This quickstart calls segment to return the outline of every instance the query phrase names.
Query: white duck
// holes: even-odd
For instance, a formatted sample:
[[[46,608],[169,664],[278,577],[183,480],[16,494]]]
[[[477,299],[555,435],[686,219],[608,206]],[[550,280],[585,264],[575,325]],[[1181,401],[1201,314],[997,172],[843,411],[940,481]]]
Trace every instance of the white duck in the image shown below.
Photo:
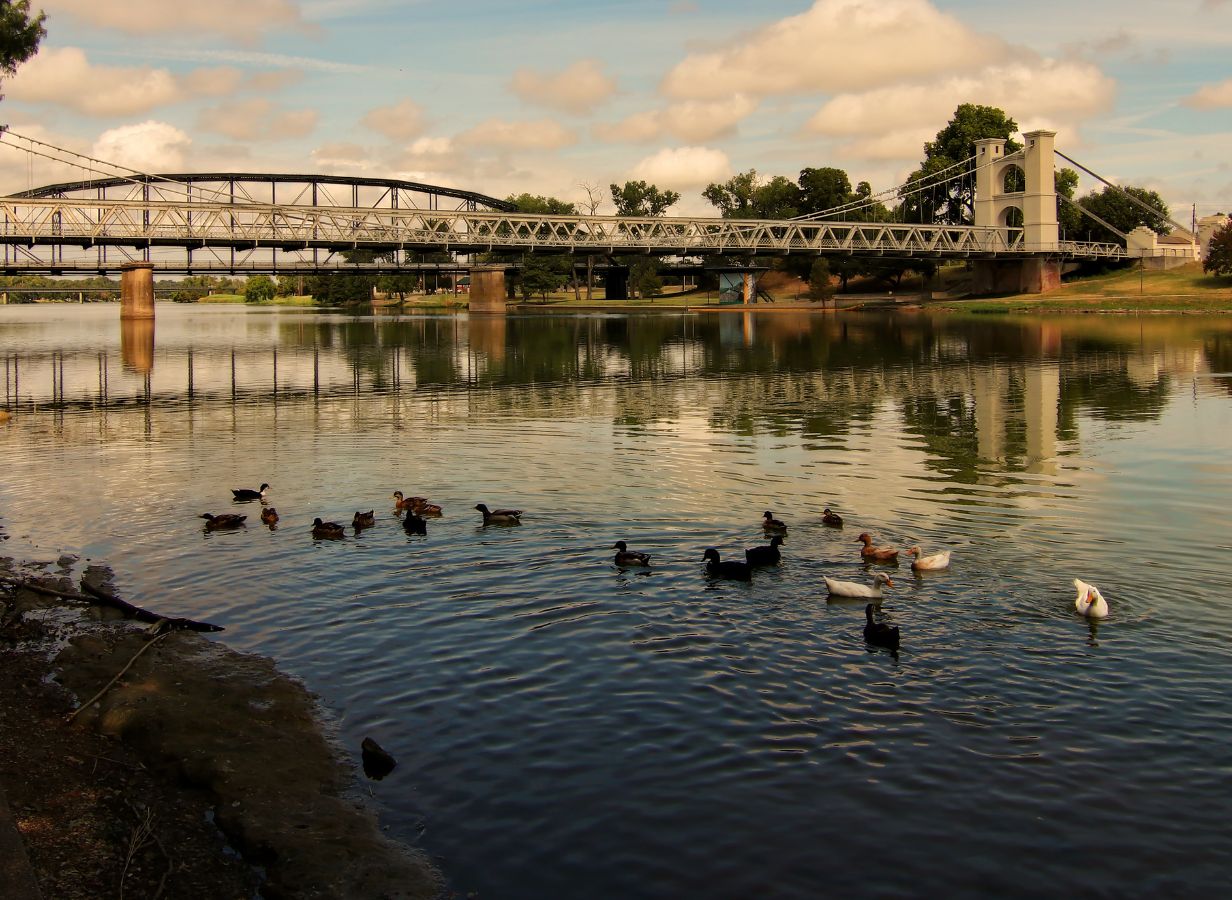
[[[857,583],[837,580],[823,576],[829,593],[833,596],[863,598],[879,598],[883,596],[882,585],[894,586],[891,578],[883,572],[878,571],[873,574],[873,582],[871,586]]]
[[[1074,578],[1073,583],[1077,590],[1077,596],[1075,602],[1075,610],[1088,618],[1097,619],[1107,618],[1109,612],[1109,607],[1099,590],[1093,585]]]
[[[921,549],[918,545],[910,548],[906,551],[917,558],[911,563],[911,568],[916,571],[927,570],[938,570],[948,568],[950,564],[950,560],[952,551],[945,551],[923,557]]]

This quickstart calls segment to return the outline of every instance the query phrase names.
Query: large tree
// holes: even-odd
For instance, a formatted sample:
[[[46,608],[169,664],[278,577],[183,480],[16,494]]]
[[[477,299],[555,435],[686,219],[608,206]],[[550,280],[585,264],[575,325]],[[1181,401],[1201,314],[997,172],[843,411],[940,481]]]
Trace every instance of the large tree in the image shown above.
[[[775,176],[764,183],[753,168],[746,172],[740,173],[723,183],[712,183],[702,192],[702,196],[718,209],[723,218],[787,219],[799,215],[800,189],[784,176]]]
[[[1232,219],[1214,233],[1210,241],[1207,255],[1203,262],[1203,271],[1208,274],[1219,275],[1232,275]]]
[[[640,181],[626,181],[624,185],[611,184],[610,189],[617,216],[642,217],[659,217],[680,199],[679,193],[669,189],[663,190],[642,180]]]
[[[1078,204],[1126,235],[1136,227],[1145,226],[1159,234],[1165,234],[1170,230],[1168,207],[1156,191],[1130,186],[1120,188],[1109,186],[1099,191],[1095,191],[1079,199]],[[1083,222],[1079,228],[1077,239],[1109,243],[1120,242],[1120,237],[1087,215],[1083,217]]]
[[[34,55],[45,33],[44,25],[45,14],[41,11],[31,16],[29,0],[0,0],[0,74],[11,76],[16,73],[17,66]]]
[[[546,300],[549,293],[568,283],[572,284],[576,299],[580,299],[579,285],[573,275],[574,257],[570,254],[531,253],[520,255],[519,289],[525,301],[536,295]],[[515,205],[519,212],[537,215],[577,215],[575,204],[552,197],[523,193],[519,195],[511,195],[506,199]],[[541,232],[546,238],[549,230],[545,227]]]
[[[801,170],[798,180],[801,197],[801,208],[804,213],[817,213],[843,205],[854,199],[850,179],[846,171],[832,167],[813,168],[808,167]]]
[[[903,188],[900,193],[905,221],[912,222],[955,224],[971,224],[974,220],[974,165],[975,141],[987,138],[1005,139],[1005,153],[1015,152],[1022,147],[1010,138],[1018,129],[1017,123],[998,108],[973,104],[961,104],[945,127],[937,133],[935,140],[924,144],[924,158],[919,167],[907,178],[908,184],[929,178],[923,185]]]

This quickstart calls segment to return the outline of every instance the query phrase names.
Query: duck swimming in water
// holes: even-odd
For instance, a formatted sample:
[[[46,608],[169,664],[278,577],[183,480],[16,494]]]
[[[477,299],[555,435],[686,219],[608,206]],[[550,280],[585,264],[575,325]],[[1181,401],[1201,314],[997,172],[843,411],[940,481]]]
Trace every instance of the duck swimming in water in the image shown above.
[[[1091,619],[1098,619],[1107,618],[1110,608],[1097,587],[1075,578],[1072,582],[1077,590],[1077,596],[1075,602],[1075,608],[1077,612]]]
[[[275,525],[279,520],[279,515],[276,508],[271,507],[263,508],[260,514],[260,518],[263,524],[271,526]]]
[[[374,509],[366,512],[358,511],[354,513],[352,525],[357,530],[375,526],[375,520]]]
[[[787,525],[782,521],[775,518],[772,511],[768,510],[764,512],[762,526],[767,532],[774,532],[785,533],[787,529]]]
[[[426,536],[426,519],[410,511],[408,511],[403,523],[404,528],[408,534]]]
[[[867,643],[895,651],[899,650],[900,642],[900,629],[896,626],[889,626],[874,620],[874,603],[866,604],[866,622],[863,632],[864,638]]]
[[[770,565],[777,564],[781,559],[781,553],[779,547],[784,543],[781,535],[776,534],[771,537],[769,546],[761,546],[745,549],[746,562],[752,566]]]
[[[880,599],[883,595],[882,590],[882,585],[893,586],[891,578],[883,572],[874,572],[873,577],[873,582],[871,586],[854,582],[838,580],[823,576],[827,589],[832,596],[841,597],[866,598]]]
[[[917,571],[948,569],[952,551],[944,551],[924,557],[919,546],[913,546],[906,551],[916,557],[911,564],[911,568]]]
[[[827,526],[840,528],[844,525],[842,517],[828,508],[825,508],[822,516],[822,523]]]
[[[474,508],[482,513],[484,526],[493,525],[520,525],[521,510],[511,509],[502,509],[490,510],[484,503],[479,503]]]
[[[630,566],[649,566],[650,562],[650,555],[645,553],[628,550],[625,541],[618,541],[611,547],[617,551],[614,558],[614,564],[619,567]]]
[[[315,517],[312,527],[312,534],[314,538],[333,539],[341,538],[345,536],[345,530],[343,526],[337,523],[324,521],[319,517]]]
[[[270,485],[263,482],[258,490],[244,489],[232,489],[233,497],[234,501],[250,501],[263,499],[270,486]]]
[[[872,537],[867,533],[861,533],[856,542],[862,542],[861,556],[866,560],[885,562],[897,561],[899,553],[897,549],[873,546]]]
[[[721,561],[718,550],[714,548],[709,548],[705,550],[703,559],[707,562],[707,569],[709,576],[734,580],[751,581],[752,569],[748,562],[734,561]]]
[[[243,526],[247,515],[227,514],[214,515],[206,512],[198,517],[205,519],[205,529],[208,531],[233,529]]]

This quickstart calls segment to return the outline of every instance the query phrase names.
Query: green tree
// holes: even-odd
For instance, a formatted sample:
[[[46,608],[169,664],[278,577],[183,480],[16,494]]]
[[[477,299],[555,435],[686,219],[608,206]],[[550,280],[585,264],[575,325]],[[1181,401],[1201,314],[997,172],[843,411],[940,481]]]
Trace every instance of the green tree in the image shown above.
[[[1212,235],[1210,242],[1207,255],[1203,262],[1203,271],[1208,274],[1219,275],[1232,275],[1232,219]]]
[[[1138,226],[1145,226],[1159,234],[1166,234],[1170,229],[1168,221],[1169,209],[1157,192],[1131,186],[1120,188],[1108,186],[1099,191],[1094,191],[1078,200],[1078,205],[1104,220],[1114,228],[1126,234]],[[1116,243],[1121,241],[1120,237],[1089,216],[1084,216],[1078,231],[1081,239],[1097,242]]]
[[[722,218],[743,218],[776,219],[792,218],[798,214],[800,195],[799,188],[784,176],[775,176],[765,183],[760,180],[755,169],[751,169],[746,172],[738,174],[724,183],[712,183],[702,192],[702,196],[720,211]]]
[[[275,286],[273,281],[268,275],[255,275],[248,277],[244,289],[245,303],[266,303],[272,300],[275,295]]]
[[[45,36],[45,14],[41,11],[31,16],[29,0],[1,0],[0,5],[0,73],[6,76],[14,75],[18,66],[35,54],[41,41]]]
[[[546,302],[548,295],[570,282],[572,274],[572,258],[564,254],[526,254],[521,261],[518,288],[524,300],[528,301],[536,295]]]
[[[1072,201],[1079,181],[1079,174],[1066,166],[1057,170],[1054,175],[1054,185],[1057,195],[1057,216],[1062,239],[1073,240],[1081,231],[1084,217],[1074,205],[1066,200]]]
[[[617,216],[642,217],[659,217],[680,199],[679,193],[670,189],[663,190],[642,180],[640,181],[626,181],[624,185],[611,184],[610,189]]]
[[[340,273],[327,273],[306,279],[306,285],[316,304],[323,305],[340,305],[352,303],[365,303],[371,300],[375,277],[368,275],[356,275]]]
[[[937,133],[935,140],[924,144],[924,158],[919,167],[907,179],[908,184],[935,175],[938,179],[914,188],[900,190],[901,210],[906,222],[938,222],[946,224],[971,224],[974,220],[974,159],[959,167],[975,154],[975,141],[987,138],[1000,138],[1006,140],[1005,153],[1013,153],[1022,147],[1010,138],[1018,129],[1017,123],[998,108],[973,104],[960,104],[945,127]],[[972,177],[949,180],[953,175],[965,173]]]
[[[845,170],[832,167],[813,168],[809,167],[801,170],[798,181],[801,198],[800,206],[802,211],[807,214],[820,212],[846,204],[854,199],[850,178]]]

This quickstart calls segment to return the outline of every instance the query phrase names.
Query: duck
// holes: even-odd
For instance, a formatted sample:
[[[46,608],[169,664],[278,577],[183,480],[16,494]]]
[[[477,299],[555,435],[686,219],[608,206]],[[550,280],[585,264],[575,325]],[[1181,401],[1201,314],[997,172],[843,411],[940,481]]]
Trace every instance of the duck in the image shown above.
[[[361,743],[361,759],[364,772],[367,777],[373,780],[380,780],[393,771],[397,764],[395,758],[385,750],[371,737],[365,737]]]
[[[709,548],[705,550],[703,558],[707,563],[708,574],[713,577],[745,581],[751,581],[752,568],[747,562],[733,561],[721,561],[718,550],[714,548]]]
[[[882,585],[893,586],[893,581],[885,572],[873,572],[873,582],[872,586],[853,582],[838,580],[823,576],[827,589],[831,595],[839,597],[852,597],[878,599],[883,597]]]
[[[871,536],[867,533],[861,533],[856,540],[865,544],[861,550],[862,557],[867,560],[887,562],[896,561],[899,553],[898,549],[875,547],[873,545]]]
[[[430,517],[440,517],[444,513],[440,505],[428,502],[425,498],[410,498],[415,501],[409,510],[418,515]]]
[[[931,570],[941,570],[949,567],[952,551],[944,551],[928,556],[921,556],[921,549],[918,545],[910,548],[906,551],[917,558],[911,562],[911,568],[916,571]]]
[[[1107,603],[1098,588],[1079,579],[1075,578],[1072,582],[1077,590],[1077,596],[1075,602],[1075,608],[1077,612],[1091,619],[1099,619],[1106,618],[1109,614],[1109,608]]]
[[[215,515],[210,513],[206,513],[198,516],[206,520],[205,527],[207,531],[234,529],[243,526],[247,517],[246,515],[226,514]]]
[[[265,494],[269,490],[270,485],[266,483],[262,483],[258,490],[246,489],[232,489],[233,497],[234,501],[248,501],[264,499]]]
[[[314,538],[336,539],[344,537],[345,533],[344,527],[338,523],[322,521],[321,517],[315,517],[312,527],[312,534]]]
[[[874,604],[870,603],[866,605],[866,622],[863,632],[865,641],[872,645],[886,648],[896,652],[900,648],[900,630],[898,626],[891,626],[874,621]]]
[[[404,497],[403,492],[399,491],[394,491],[392,496],[395,501],[395,508],[399,510],[412,509],[418,504],[423,503],[427,503],[427,499],[422,497]]]
[[[353,518],[352,525],[357,530],[375,526],[375,520],[374,509],[366,512],[355,511]]]
[[[520,525],[521,510],[511,509],[502,509],[490,510],[484,503],[479,503],[474,508],[482,513],[484,526],[493,525]]]
[[[274,526],[279,520],[279,515],[275,507],[263,508],[260,514],[260,518],[263,524]]]
[[[617,566],[649,566],[650,562],[650,555],[645,553],[628,550],[625,542],[622,540],[617,542],[611,547],[617,551],[614,558],[614,564]]]
[[[762,526],[766,531],[779,532],[786,532],[787,524],[775,518],[772,512],[768,510],[764,512]]]
[[[761,546],[745,549],[746,562],[751,566],[770,565],[780,563],[781,555],[779,548],[783,543],[782,535],[772,535],[769,546]]]
[[[824,508],[822,516],[822,523],[827,526],[840,528],[843,527],[843,519],[839,514],[835,513],[829,508]]]
[[[426,520],[420,516],[408,510],[403,525],[408,534],[426,536]]]

